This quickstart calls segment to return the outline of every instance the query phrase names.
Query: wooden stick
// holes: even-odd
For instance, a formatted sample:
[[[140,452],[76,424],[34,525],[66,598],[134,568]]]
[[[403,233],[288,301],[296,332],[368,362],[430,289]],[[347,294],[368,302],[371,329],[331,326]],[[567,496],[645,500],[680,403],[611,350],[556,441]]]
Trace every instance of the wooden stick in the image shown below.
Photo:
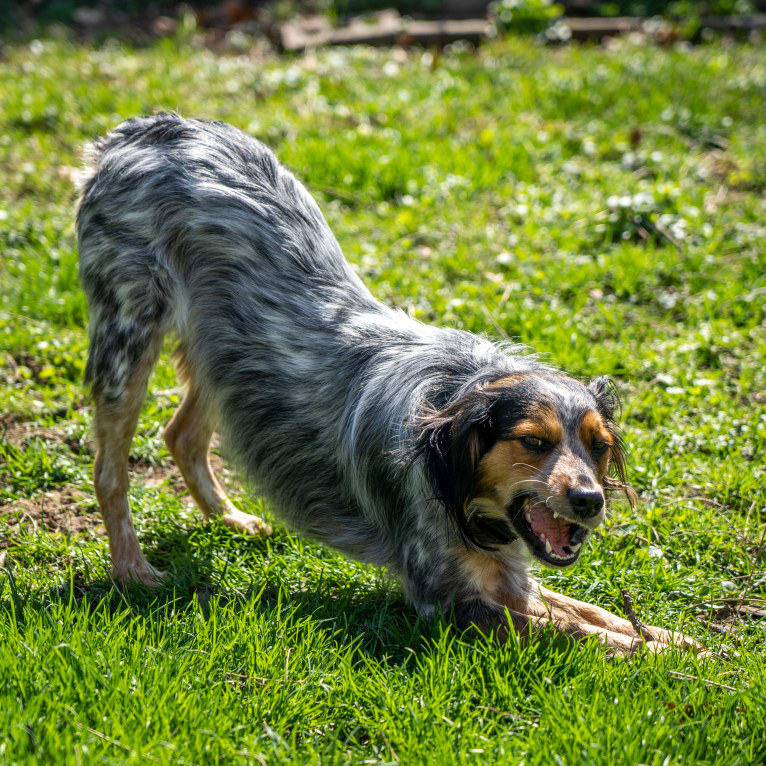
[[[729,685],[702,678],[689,674],[677,671],[670,670],[668,675],[675,680],[684,680],[688,681],[697,680],[701,682],[706,686],[711,687],[717,687],[725,689],[732,692],[736,692],[737,689]]]
[[[656,640],[652,633],[640,622],[635,612],[633,600],[627,589],[621,589],[621,593],[623,600],[625,612],[627,617],[637,634],[645,641],[654,641]]]

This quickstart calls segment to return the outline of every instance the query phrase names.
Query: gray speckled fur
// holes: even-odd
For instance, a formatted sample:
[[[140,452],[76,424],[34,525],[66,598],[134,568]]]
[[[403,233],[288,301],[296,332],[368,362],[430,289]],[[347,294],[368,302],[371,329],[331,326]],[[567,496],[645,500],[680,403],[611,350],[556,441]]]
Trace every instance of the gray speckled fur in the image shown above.
[[[94,146],[77,217],[81,278],[89,301],[91,343],[86,375],[101,396],[118,401],[130,380],[132,369],[152,339],[174,329],[217,417],[224,442],[258,492],[270,498],[280,516],[293,527],[356,558],[390,567],[400,575],[410,598],[421,613],[430,615],[436,605],[474,598],[456,578],[450,551],[462,543],[426,480],[419,460],[411,461],[416,417],[428,408],[443,408],[483,383],[514,372],[545,368],[515,347],[502,347],[470,333],[424,325],[377,302],[352,270],[314,200],[267,147],[231,126],[164,114],[126,121]],[[526,556],[517,540],[497,554],[506,559],[510,576],[526,577]]]

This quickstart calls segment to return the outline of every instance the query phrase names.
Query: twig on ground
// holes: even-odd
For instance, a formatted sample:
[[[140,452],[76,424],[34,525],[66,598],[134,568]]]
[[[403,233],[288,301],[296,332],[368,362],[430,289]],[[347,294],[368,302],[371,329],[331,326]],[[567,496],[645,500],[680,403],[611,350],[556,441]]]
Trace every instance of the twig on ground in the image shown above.
[[[709,687],[719,687],[736,693],[737,689],[731,686],[718,682],[713,681],[689,674],[678,671],[669,670],[669,676],[676,680],[696,680],[700,681],[705,685]]]
[[[761,576],[766,575],[766,570],[756,570],[751,573],[739,575],[734,575],[729,577],[732,581],[746,579],[756,576],[760,577]]]
[[[692,604],[689,608],[696,609],[701,607],[711,609],[716,604],[732,604],[736,605],[757,604],[766,604],[766,599],[755,596],[749,596],[745,597],[739,596],[737,597],[728,597],[712,598]]]
[[[730,637],[735,643],[737,645],[741,644],[741,639],[733,633],[731,626],[714,623],[702,616],[697,616],[696,621],[710,632]]]
[[[124,750],[132,755],[136,753],[131,747],[127,746],[115,739],[91,727],[85,725],[77,721],[74,721],[75,726],[80,729],[86,731],[108,743]],[[142,751],[139,755],[149,761],[156,761],[156,758],[150,754]],[[73,714],[75,714],[74,710],[71,708]]]
[[[625,612],[627,617],[637,634],[645,641],[654,641],[656,640],[652,633],[640,622],[635,612],[633,600],[627,589],[621,589],[621,593],[623,600]]]

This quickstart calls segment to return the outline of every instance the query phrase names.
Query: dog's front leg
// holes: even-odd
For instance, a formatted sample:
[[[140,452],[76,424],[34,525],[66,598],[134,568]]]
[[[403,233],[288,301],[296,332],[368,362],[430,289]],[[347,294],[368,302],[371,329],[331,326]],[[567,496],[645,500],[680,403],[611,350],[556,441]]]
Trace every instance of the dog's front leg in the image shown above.
[[[513,632],[522,639],[528,639],[540,634],[547,629],[558,635],[580,640],[594,635],[607,648],[618,653],[630,655],[645,644],[641,638],[627,635],[573,619],[568,619],[561,615],[554,617],[541,609],[522,604],[519,599],[511,597],[502,605],[481,600],[475,600],[462,603],[454,609],[458,627],[462,629],[473,627],[486,635],[492,634],[501,642],[506,641]],[[645,646],[651,651],[657,651],[665,645],[657,643],[650,643]],[[516,610],[523,607],[524,612]]]
[[[538,613],[542,610],[549,615],[554,621],[579,624],[589,633],[597,632],[603,630],[611,633],[624,635],[640,641],[642,640],[631,622],[595,605],[586,603],[552,591],[534,582],[533,587],[534,591],[529,601]],[[652,626],[645,626],[653,638],[649,645],[655,643],[666,646],[674,645],[689,649],[702,650],[702,646],[688,636]]]

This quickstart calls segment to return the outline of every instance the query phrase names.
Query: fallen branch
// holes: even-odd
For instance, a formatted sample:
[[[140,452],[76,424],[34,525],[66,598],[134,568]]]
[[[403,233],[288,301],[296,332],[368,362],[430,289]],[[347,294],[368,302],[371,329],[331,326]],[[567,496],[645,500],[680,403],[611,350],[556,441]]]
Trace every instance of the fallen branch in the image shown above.
[[[715,604],[732,604],[736,605],[757,604],[762,604],[766,605],[766,599],[761,597],[753,596],[744,597],[740,596],[736,597],[721,597],[708,599],[690,605],[690,609],[716,609]]]
[[[635,612],[633,600],[627,589],[621,589],[621,593],[623,600],[625,612],[627,617],[637,634],[645,641],[654,641],[656,640],[652,633],[640,622]]]
[[[718,682],[713,681],[689,674],[671,670],[668,675],[675,680],[682,680],[689,681],[694,680],[701,681],[705,686],[722,688],[735,693],[737,689],[728,685]]]
[[[351,45],[358,44],[384,46],[418,43],[422,45],[439,47],[457,40],[466,40],[477,43],[492,36],[492,26],[486,18],[451,20],[414,20],[403,17],[394,9],[388,9],[363,17],[353,18],[343,27],[333,28],[324,16],[294,19],[281,25],[278,31],[278,40],[282,50],[296,52],[327,45]]]

